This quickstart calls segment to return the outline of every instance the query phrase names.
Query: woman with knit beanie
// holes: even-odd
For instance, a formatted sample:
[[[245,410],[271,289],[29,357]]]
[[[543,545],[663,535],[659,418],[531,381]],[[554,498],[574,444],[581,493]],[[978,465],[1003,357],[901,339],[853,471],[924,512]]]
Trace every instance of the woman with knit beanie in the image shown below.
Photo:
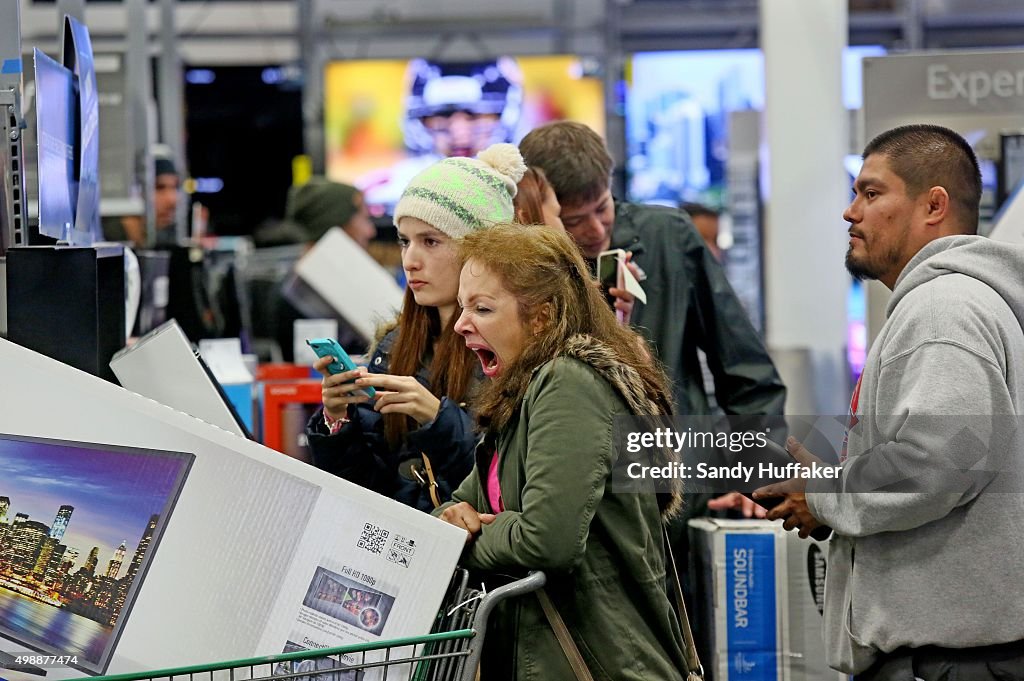
[[[398,230],[408,287],[396,326],[380,340],[367,367],[331,376],[326,369],[332,358],[322,358],[313,365],[322,375],[322,408],[309,421],[307,435],[315,466],[426,512],[450,498],[452,489],[473,469],[476,425],[465,407],[467,396],[482,379],[476,358],[452,327],[458,314],[457,294],[461,264],[455,243],[466,234],[514,219],[513,199],[526,168],[515,145],[500,144],[487,148],[475,158],[447,158],[432,165],[413,178],[395,207],[394,222]],[[375,398],[365,396],[365,387],[375,388]]]

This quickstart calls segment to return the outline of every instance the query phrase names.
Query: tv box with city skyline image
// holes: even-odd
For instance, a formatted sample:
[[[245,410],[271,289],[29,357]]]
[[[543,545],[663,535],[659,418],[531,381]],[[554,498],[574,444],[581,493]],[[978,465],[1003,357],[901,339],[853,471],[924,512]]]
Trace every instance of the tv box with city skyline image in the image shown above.
[[[195,456],[185,453],[24,437],[0,434],[0,557],[0,634],[39,653],[41,659],[56,658],[58,663],[92,674],[104,674]]]

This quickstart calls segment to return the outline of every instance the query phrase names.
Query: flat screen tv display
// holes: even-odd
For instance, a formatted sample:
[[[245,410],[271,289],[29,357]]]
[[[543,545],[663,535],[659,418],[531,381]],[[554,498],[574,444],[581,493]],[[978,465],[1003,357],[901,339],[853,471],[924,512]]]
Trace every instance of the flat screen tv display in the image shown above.
[[[364,191],[369,209],[377,216],[389,214],[405,186],[417,172],[444,156],[471,156],[494,142],[518,143],[532,128],[550,121],[566,119],[582,122],[604,135],[605,113],[602,84],[586,61],[574,56],[507,57],[469,62],[438,62],[425,59],[338,61],[326,66],[324,88],[325,149],[326,169],[329,178],[355,185]]]
[[[64,65],[74,72],[75,102],[78,109],[77,118],[78,131],[76,152],[77,172],[77,198],[73,242],[77,245],[87,245],[102,239],[99,204],[100,189],[99,184],[99,116],[97,83],[91,39],[87,27],[70,16],[66,16],[63,30],[64,40],[62,59]]]
[[[190,454],[7,435],[0,435],[0,612],[0,635],[45,656],[54,656],[62,664],[95,674],[104,674],[140,588],[195,456]],[[0,650],[7,648],[0,639]]]
[[[72,243],[75,238],[74,226],[78,200],[78,188],[75,146],[78,130],[77,103],[74,90],[74,75],[71,71],[39,50],[34,49],[36,129],[38,148],[39,232],[51,238]]]
[[[630,200],[676,206],[683,202],[699,202],[719,209],[729,205],[726,195],[726,165],[729,143],[727,135],[730,112],[746,110],[764,111],[765,103],[764,55],[759,49],[653,52],[634,53],[628,65],[626,96],[627,196]],[[864,291],[856,281],[851,287],[848,302],[848,360],[855,380],[863,367],[866,353]],[[732,284],[752,310],[763,310],[761,267],[745,264],[741,247],[726,255],[726,271]],[[845,108],[857,109],[862,106],[862,58],[886,54],[880,46],[848,46],[843,55],[842,91]],[[754,244],[753,251],[760,259],[760,228],[755,216],[752,233],[744,233],[741,243]],[[858,154],[844,159],[848,172],[855,178],[861,162]],[[762,313],[753,313],[752,320],[757,328],[762,328]]]
[[[728,147],[727,130],[729,112],[743,110],[763,110],[765,105],[764,56],[759,49],[674,51],[635,53],[628,63],[626,97],[627,195],[633,201],[675,204],[691,200],[721,207],[725,178],[725,164]],[[886,51],[881,46],[855,46],[845,49],[843,60],[843,100],[847,109],[858,109],[861,105],[861,61],[863,57],[883,55]]]

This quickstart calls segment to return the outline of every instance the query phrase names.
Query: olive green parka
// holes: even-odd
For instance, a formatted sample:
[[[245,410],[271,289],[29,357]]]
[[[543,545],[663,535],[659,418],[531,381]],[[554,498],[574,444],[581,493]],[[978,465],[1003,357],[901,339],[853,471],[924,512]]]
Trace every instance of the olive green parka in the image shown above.
[[[615,418],[659,413],[658,407],[645,394],[637,372],[619,363],[609,348],[587,336],[575,336],[559,356],[536,369],[519,408],[505,428],[484,438],[478,447],[476,468],[454,493],[452,503],[465,501],[481,512],[493,512],[486,497],[486,477],[495,448],[499,453],[498,474],[504,510],[469,544],[462,560],[465,566],[490,572],[520,575],[530,569],[544,570],[549,578],[547,590],[595,679],[666,681],[685,677],[681,629],[667,594],[662,520],[679,505],[679,488],[664,494],[615,492],[611,474],[641,455],[631,455],[612,445]],[[505,604],[491,616],[480,677],[486,681],[542,679],[548,681],[575,679],[534,594]],[[642,461],[657,466],[665,461]]]

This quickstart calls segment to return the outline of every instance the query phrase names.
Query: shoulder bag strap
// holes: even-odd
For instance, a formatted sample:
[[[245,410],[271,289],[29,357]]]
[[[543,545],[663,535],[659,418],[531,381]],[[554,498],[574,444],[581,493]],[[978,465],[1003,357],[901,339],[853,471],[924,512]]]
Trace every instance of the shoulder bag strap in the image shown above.
[[[424,468],[427,478],[427,485],[430,497],[435,508],[438,508],[441,504],[438,493],[438,484],[434,475],[429,457],[425,453],[421,452]]]
[[[547,619],[573,671],[577,681],[593,681],[593,677],[564,622],[544,588],[542,588],[535,592]]]
[[[671,578],[672,588],[677,608],[685,646],[684,653],[688,670],[688,681],[704,681],[704,671],[699,659],[692,631],[690,626],[682,589],[667,529],[663,523],[662,527],[666,553],[666,567]]]

